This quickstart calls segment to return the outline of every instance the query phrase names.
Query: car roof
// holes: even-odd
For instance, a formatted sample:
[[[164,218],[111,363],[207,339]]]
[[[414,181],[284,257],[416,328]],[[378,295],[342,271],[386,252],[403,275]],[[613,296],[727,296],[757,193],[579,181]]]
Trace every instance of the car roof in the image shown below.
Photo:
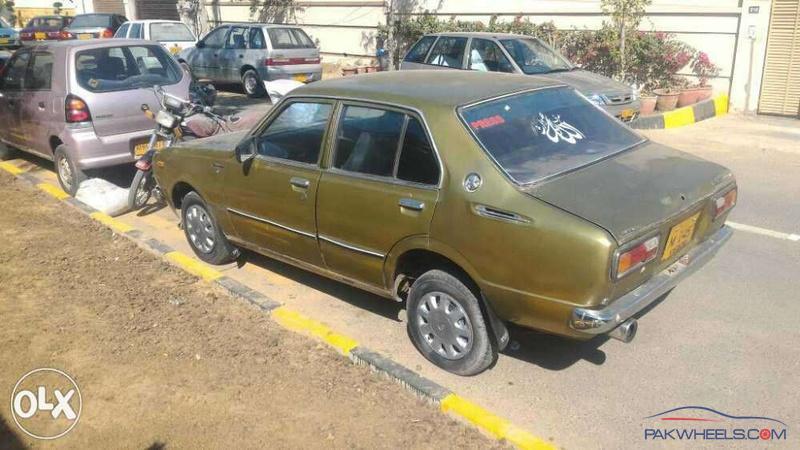
[[[170,23],[183,24],[183,22],[177,20],[157,19],[144,19],[142,20],[129,20],[124,23],[140,23],[144,24],[159,23]]]
[[[32,45],[23,47],[32,51],[41,50],[46,51],[67,50],[75,48],[80,49],[85,49],[102,48],[120,46],[127,46],[139,44],[144,44],[160,46],[158,42],[138,39],[129,39],[114,38],[110,39],[82,40],[70,40],[50,42]]]
[[[218,26],[247,26],[251,27],[272,28],[294,28],[301,29],[301,26],[288,24],[278,24],[262,23],[240,22],[226,22]]]
[[[383,72],[345,77],[320,81],[303,86],[291,92],[290,97],[307,96],[339,97],[391,103],[423,109],[431,107],[455,107],[520,91],[563,85],[563,83],[535,76],[458,70],[411,70]]]
[[[425,36],[439,36],[462,37],[478,37],[485,38],[508,39],[517,39],[521,38],[536,39],[536,36],[531,36],[518,34],[508,33],[482,32],[443,32],[439,33],[432,33]]]

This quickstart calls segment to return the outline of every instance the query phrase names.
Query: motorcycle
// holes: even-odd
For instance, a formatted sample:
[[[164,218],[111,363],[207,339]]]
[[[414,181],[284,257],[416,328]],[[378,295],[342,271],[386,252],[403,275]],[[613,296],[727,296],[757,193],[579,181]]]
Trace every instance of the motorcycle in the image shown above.
[[[154,90],[159,101],[161,108],[156,114],[145,105],[141,108],[145,115],[156,122],[154,129],[149,141],[147,150],[135,164],[137,171],[129,190],[128,205],[131,210],[142,209],[152,196],[156,198],[157,203],[163,203],[163,194],[152,173],[152,164],[155,154],[160,150],[183,140],[207,137],[219,134],[232,132],[250,128],[259,121],[263,114],[258,111],[252,111],[241,115],[223,116],[215,114],[212,107],[189,100],[185,100],[167,93],[159,86],[155,86]]]

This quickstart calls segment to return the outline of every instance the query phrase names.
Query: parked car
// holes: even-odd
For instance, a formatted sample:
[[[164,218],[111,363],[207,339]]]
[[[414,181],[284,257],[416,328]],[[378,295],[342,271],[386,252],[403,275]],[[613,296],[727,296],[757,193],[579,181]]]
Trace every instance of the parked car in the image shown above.
[[[118,14],[96,13],[86,14],[77,15],[66,29],[67,33],[67,38],[82,40],[104,38],[113,38],[115,34],[122,24],[129,20],[125,17]]]
[[[273,81],[279,79],[291,79],[305,83],[321,80],[322,70],[319,49],[301,28],[287,25],[257,24],[232,24],[220,26],[212,30],[192,48],[182,51],[178,58],[199,78],[209,79],[218,83],[241,83],[247,95],[251,97],[262,97],[265,93],[263,81]]]
[[[7,51],[1,50],[0,51],[0,75],[2,72],[2,70],[6,63],[10,58],[13,54]]]
[[[4,19],[0,16],[0,49],[14,49],[19,47],[22,45],[20,40],[19,33]]]
[[[400,70],[431,69],[458,69],[535,75],[553,79],[574,87],[590,100],[621,120],[627,122],[636,118],[641,108],[640,102],[634,90],[629,86],[598,74],[581,69],[538,38],[521,35],[497,33],[471,32],[443,33],[425,35],[409,50],[400,66]]]
[[[191,79],[181,69],[175,60],[158,44],[146,41],[107,40],[103,41],[77,41],[73,40],[27,47],[17,51],[8,63],[0,81],[0,129],[0,158],[9,158],[12,149],[20,149],[54,161],[59,182],[66,193],[75,194],[88,169],[131,163],[146,151],[153,124],[141,111],[145,104],[153,111],[158,111],[159,103],[153,90],[153,85],[160,85],[171,94],[187,99]]]
[[[20,40],[24,43],[32,43],[44,41],[60,40],[69,39],[69,35],[63,31],[72,22],[72,17],[55,15],[49,16],[37,16],[31,19],[27,24],[20,32]]]
[[[141,39],[155,41],[160,43],[174,55],[178,54],[182,51],[195,45],[197,39],[192,31],[183,23],[179,21],[161,20],[133,20],[125,23],[119,28],[114,36],[116,38]]]
[[[406,304],[408,333],[417,350],[439,367],[463,376],[486,370],[509,340],[505,322],[582,340],[603,334],[628,342],[636,332],[636,315],[706,263],[732,234],[724,222],[736,199],[736,184],[731,172],[719,165],[647,140],[600,110],[569,86],[545,78],[469,72],[396,71],[323,81],[297,88],[276,105],[253,131],[184,143],[161,152],[156,158],[155,175],[172,207],[180,210],[186,236],[197,257],[215,265],[235,260],[238,247],[248,248]]]

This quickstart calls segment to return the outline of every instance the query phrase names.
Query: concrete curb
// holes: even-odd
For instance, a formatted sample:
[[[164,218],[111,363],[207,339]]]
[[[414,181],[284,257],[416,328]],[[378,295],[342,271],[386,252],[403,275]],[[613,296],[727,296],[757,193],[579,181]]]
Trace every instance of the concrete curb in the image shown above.
[[[554,445],[532,434],[429,379],[380,354],[360,345],[357,341],[336,332],[324,325],[295,311],[191,257],[180,252],[123,222],[109,216],[71,197],[58,187],[47,183],[43,183],[23,170],[7,162],[0,162],[0,168],[56,199],[65,203],[102,224],[117,234],[131,241],[144,250],[187,272],[221,288],[231,295],[246,301],[269,314],[271,319],[286,329],[320,340],[333,348],[357,365],[365,366],[400,384],[417,396],[439,407],[440,411],[476,428],[486,435],[511,444],[520,449],[545,450],[556,449]]]
[[[688,125],[717,116],[727,114],[728,110],[728,96],[723,94],[716,97],[699,102],[695,104],[674,110],[653,115],[643,116],[632,122],[630,126],[636,129],[657,129],[674,128]]]

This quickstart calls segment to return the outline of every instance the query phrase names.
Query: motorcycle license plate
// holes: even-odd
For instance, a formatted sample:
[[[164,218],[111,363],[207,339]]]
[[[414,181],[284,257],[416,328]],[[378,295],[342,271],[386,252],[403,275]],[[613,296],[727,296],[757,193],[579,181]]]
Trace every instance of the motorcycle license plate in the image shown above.
[[[0,38],[0,44],[8,44],[10,42],[9,39],[10,38]]]
[[[149,141],[134,146],[134,157],[138,158],[144,155],[148,151],[149,147]],[[157,151],[165,148],[166,141],[162,140],[158,140],[154,147]]]

